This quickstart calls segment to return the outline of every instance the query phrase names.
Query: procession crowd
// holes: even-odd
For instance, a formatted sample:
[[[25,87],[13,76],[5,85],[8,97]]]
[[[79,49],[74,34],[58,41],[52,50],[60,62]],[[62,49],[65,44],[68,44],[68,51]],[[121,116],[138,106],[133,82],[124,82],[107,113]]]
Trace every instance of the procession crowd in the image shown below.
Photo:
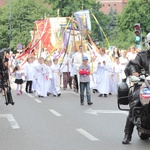
[[[82,64],[83,58],[87,58],[90,69],[90,87],[93,91],[93,93],[99,93],[99,97],[106,97],[110,94],[117,94],[117,85],[121,80],[125,78],[124,70],[128,62],[136,57],[137,53],[138,52],[134,46],[131,47],[127,50],[119,50],[115,46],[111,51],[104,48],[99,48],[98,50],[91,53],[90,51],[85,51],[83,45],[79,45],[79,51],[72,54],[66,53],[60,60],[57,56],[59,55],[56,53],[53,54],[47,62],[46,58],[48,54],[44,53],[40,55],[43,57],[37,58],[33,56],[28,58],[24,65],[20,65],[20,60],[16,59],[12,52],[9,57],[10,61],[10,74],[15,77],[15,82],[17,85],[17,90],[16,94],[21,96],[22,92],[22,83],[26,82],[25,92],[30,93],[34,92],[37,96],[42,97],[46,97],[50,95],[57,96],[61,96],[61,92],[60,87],[62,87],[65,91],[68,87],[78,93],[80,88],[79,84],[81,76],[79,73]]]

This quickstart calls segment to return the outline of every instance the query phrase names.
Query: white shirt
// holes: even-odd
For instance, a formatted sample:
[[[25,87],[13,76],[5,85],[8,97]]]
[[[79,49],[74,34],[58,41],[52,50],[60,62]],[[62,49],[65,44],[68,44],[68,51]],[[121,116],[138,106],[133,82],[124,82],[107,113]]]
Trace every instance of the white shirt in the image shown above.
[[[35,73],[34,68],[34,64],[32,63],[27,63],[25,66],[25,72],[26,80],[28,81],[32,81],[34,78],[34,71]]]
[[[18,79],[22,79],[22,72],[19,70],[18,70],[14,72],[15,78]]]
[[[84,52],[82,57],[82,53],[80,52],[76,52],[74,56],[74,59],[73,64],[75,68],[75,69],[79,70],[80,65],[82,64],[82,60],[83,56],[89,57],[88,58],[88,64],[90,61],[90,56],[89,52]]]
[[[128,60],[134,60],[137,55],[137,53],[134,53],[131,52],[127,53],[127,56]]]

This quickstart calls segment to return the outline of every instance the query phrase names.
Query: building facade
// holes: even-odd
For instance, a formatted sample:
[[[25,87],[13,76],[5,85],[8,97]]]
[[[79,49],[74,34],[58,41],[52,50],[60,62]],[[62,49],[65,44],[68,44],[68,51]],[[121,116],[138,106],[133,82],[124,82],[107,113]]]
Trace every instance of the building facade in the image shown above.
[[[109,14],[111,10],[118,12],[116,13],[121,13],[123,9],[123,8],[127,2],[127,0],[98,0],[102,5],[101,9],[99,9],[105,13],[105,14]]]
[[[9,1],[7,0],[0,0],[0,7],[4,6],[6,3],[7,2]]]

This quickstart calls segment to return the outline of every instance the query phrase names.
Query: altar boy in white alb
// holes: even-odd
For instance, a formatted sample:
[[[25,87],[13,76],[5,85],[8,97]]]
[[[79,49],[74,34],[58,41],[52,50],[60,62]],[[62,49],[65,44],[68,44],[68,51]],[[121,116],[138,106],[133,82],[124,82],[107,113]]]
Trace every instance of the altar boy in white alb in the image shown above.
[[[32,58],[28,58],[27,60],[27,64],[25,66],[25,72],[26,84],[26,88],[25,89],[26,93],[34,93],[32,91],[32,87],[34,76],[34,67],[32,61],[33,63]]]
[[[41,98],[43,97],[47,97],[47,87],[46,85],[47,81],[47,77],[48,71],[47,67],[44,63],[44,59],[42,56],[40,59],[39,57],[39,62],[35,67],[37,74],[37,87],[36,91],[37,95]]]
[[[51,68],[52,70],[52,84],[51,82],[52,89],[52,93],[54,97],[58,96],[59,98],[61,96],[60,89],[60,66],[58,62],[58,59],[56,58],[53,59],[53,64]]]
[[[97,88],[99,93],[99,97],[102,97],[104,94],[104,97],[108,97],[106,96],[109,94],[110,90],[110,85],[109,87],[110,79],[110,75],[109,77],[110,73],[109,75],[110,71],[110,64],[111,62],[109,56],[108,57],[105,53],[105,50],[104,49],[100,49],[99,51],[99,55],[97,59],[98,64],[97,69],[96,76]]]

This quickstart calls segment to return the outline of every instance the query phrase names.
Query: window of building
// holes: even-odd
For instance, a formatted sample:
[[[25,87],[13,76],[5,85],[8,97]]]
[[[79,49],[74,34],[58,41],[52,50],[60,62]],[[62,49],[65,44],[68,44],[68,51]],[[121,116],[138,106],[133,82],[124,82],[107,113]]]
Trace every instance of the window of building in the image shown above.
[[[103,4],[103,8],[105,5],[106,4]]]
[[[116,4],[113,5],[116,6]]]
[[[107,5],[110,7],[110,4]]]

